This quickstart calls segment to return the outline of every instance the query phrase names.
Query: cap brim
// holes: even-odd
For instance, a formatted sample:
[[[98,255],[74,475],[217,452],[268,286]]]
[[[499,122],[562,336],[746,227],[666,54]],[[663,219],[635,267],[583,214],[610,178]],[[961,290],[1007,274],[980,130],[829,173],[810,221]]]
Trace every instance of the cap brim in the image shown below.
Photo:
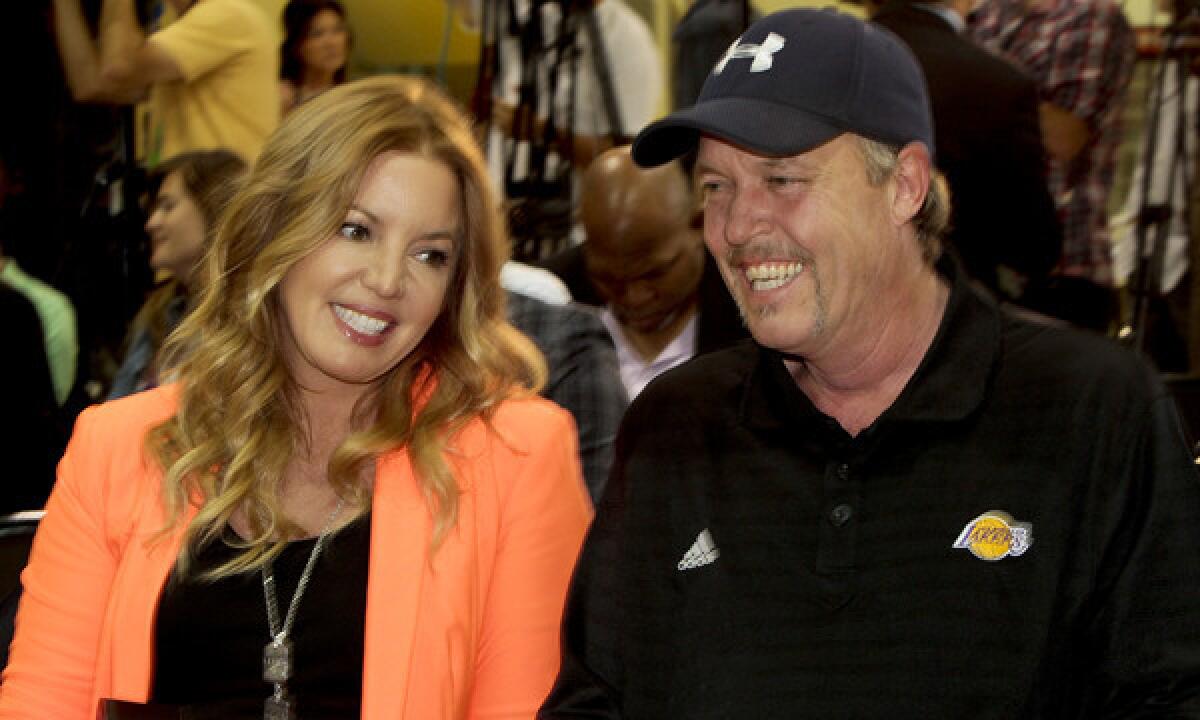
[[[674,113],[645,127],[635,139],[632,148],[633,158],[638,165],[648,167],[661,165],[686,154],[695,148],[701,135],[709,135],[765,156],[782,157],[803,153],[841,134],[845,130],[822,116],[801,111],[796,108],[749,98],[729,97],[705,101]]]

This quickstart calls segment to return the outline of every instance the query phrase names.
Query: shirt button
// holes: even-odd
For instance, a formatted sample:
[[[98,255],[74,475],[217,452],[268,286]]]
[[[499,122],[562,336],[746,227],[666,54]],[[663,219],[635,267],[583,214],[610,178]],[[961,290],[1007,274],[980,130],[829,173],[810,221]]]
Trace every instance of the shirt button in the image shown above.
[[[849,465],[845,463],[842,463],[837,466],[836,471],[838,477],[842,480],[846,480],[849,475],[850,469]]]
[[[853,508],[847,504],[839,504],[832,509],[829,514],[829,521],[836,527],[840,527],[850,520],[853,515]]]

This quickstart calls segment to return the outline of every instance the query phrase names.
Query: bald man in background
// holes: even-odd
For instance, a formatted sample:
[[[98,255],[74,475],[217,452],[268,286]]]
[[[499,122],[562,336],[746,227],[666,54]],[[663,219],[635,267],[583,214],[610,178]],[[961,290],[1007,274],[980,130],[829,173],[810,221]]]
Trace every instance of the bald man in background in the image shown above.
[[[628,145],[609,150],[598,157],[583,176],[579,215],[588,238],[576,255],[582,260],[588,277],[604,307],[602,318],[616,346],[622,380],[631,401],[653,377],[701,353],[727,346],[747,335],[734,305],[706,251],[700,230],[700,212],[687,174],[677,162],[647,170],[634,165]]]

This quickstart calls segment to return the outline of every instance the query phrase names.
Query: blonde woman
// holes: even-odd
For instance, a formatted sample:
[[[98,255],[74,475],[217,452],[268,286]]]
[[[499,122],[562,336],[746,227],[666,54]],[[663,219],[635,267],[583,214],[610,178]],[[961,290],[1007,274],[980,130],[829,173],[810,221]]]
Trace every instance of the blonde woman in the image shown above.
[[[531,718],[558,669],[560,612],[569,575],[590,514],[569,415],[532,395],[545,373],[533,346],[506,323],[498,274],[507,246],[468,121],[435,89],[421,80],[385,77],[339,86],[295,111],[270,140],[222,223],[206,262],[211,282],[169,346],[187,348],[176,383],[89,410],[80,417],[24,576],[25,593],[0,697],[0,718],[92,719],[102,698],[196,706],[222,718]]]

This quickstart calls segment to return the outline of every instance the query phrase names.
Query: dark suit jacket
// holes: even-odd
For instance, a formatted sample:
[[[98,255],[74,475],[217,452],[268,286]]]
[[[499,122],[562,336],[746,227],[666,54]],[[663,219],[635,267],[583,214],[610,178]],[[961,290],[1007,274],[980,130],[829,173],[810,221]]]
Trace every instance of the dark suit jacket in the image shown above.
[[[550,304],[513,292],[508,292],[508,315],[510,322],[536,344],[545,357],[549,376],[541,394],[570,412],[574,417],[579,438],[579,448],[585,481],[593,501],[598,501],[606,484],[614,454],[616,433],[628,402],[621,380],[616,352],[610,335],[595,311],[590,308]]]
[[[996,290],[996,267],[1003,264],[1036,281],[1046,277],[1061,254],[1061,233],[1054,204],[1045,184],[1045,162],[1037,111],[1038,97],[1033,80],[1011,65],[995,57],[957,33],[942,17],[902,0],[890,0],[872,20],[894,33],[912,49],[924,72],[929,89],[935,125],[936,165],[945,175],[952,194],[952,228],[947,243],[957,251],[970,275]]]
[[[735,304],[712,257],[706,252],[704,269],[698,290],[697,343],[696,355],[727,347],[749,336]],[[556,275],[564,282],[576,303],[601,307],[606,304],[588,276],[582,245],[577,245],[560,252],[538,264]]]

